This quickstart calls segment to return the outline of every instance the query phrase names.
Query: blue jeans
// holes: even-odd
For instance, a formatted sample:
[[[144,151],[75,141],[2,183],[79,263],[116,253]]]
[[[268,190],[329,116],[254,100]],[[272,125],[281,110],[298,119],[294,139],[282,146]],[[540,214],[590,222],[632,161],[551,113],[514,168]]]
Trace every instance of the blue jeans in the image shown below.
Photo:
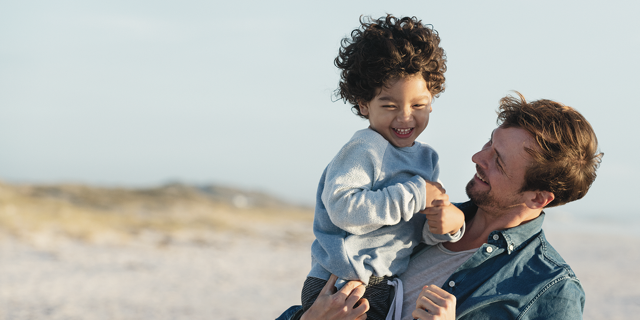
[[[296,305],[292,306],[285,311],[277,318],[274,320],[289,320],[298,310],[302,308],[303,307],[299,305]]]

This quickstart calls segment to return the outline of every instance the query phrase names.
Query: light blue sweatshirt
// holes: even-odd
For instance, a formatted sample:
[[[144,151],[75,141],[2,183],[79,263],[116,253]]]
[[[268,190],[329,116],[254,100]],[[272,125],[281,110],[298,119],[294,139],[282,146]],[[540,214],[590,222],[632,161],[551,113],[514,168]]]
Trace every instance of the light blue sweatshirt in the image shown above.
[[[412,250],[422,239],[429,244],[447,241],[458,241],[463,231],[453,235],[433,235],[425,227],[426,216],[417,212],[426,208],[426,180],[437,181],[439,172],[437,154],[429,145],[416,141],[412,147],[396,148],[383,137],[372,129],[365,129],[357,132],[329,164],[323,173],[318,186],[313,230],[316,238],[312,245],[312,268],[308,276],[327,280],[332,273],[342,280],[360,280],[367,284],[372,274],[380,277],[400,274],[406,270]]]

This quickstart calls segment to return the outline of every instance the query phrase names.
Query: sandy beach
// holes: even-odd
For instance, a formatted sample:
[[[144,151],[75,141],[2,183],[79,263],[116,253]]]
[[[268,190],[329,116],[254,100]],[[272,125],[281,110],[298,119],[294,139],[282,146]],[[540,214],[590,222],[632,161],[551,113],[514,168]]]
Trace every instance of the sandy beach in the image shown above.
[[[310,254],[312,213],[309,208],[291,207],[273,202],[267,196],[244,193],[240,198],[237,191],[226,189],[198,189],[186,186],[174,185],[145,190],[101,189],[82,186],[30,187],[0,185],[0,320],[49,319],[53,320],[224,319],[232,320],[273,319],[290,306],[299,303],[300,290],[310,265]],[[584,319],[634,319],[640,312],[640,252],[637,248],[640,238],[639,219],[615,222],[610,219],[591,219],[553,212],[546,215],[544,229],[548,239],[572,267],[583,284],[587,297]],[[253,204],[263,203],[258,207],[249,207]]]
[[[3,236],[0,241],[0,319],[22,320],[37,319],[273,319],[289,306],[299,302],[299,291],[309,265],[310,236],[303,236],[305,229],[310,230],[309,223],[292,223],[270,228],[261,234],[219,233],[211,236],[205,244],[175,242],[162,244],[152,236],[125,244],[97,244],[47,236],[34,236],[28,241]],[[549,228],[546,236],[571,265],[581,280],[587,295],[584,319],[630,319],[640,314],[640,288],[636,285],[640,279],[640,255],[636,248],[638,237],[610,237],[605,240],[585,234],[556,232],[556,228]]]
[[[122,245],[95,245],[65,240],[36,245],[4,238],[0,247],[0,319],[241,319],[273,319],[289,305],[299,300],[299,288],[308,270],[307,242],[298,244],[227,235],[214,245],[174,244],[162,247],[149,243]]]

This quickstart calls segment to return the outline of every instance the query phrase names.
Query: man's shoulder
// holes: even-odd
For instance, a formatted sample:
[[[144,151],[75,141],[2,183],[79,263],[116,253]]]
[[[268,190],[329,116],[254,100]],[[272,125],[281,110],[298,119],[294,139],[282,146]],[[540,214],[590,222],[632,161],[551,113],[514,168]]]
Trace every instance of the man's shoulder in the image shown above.
[[[585,293],[572,269],[546,239],[544,232],[541,230],[519,243],[512,243],[508,233],[504,239],[492,236],[495,241],[489,241],[487,248],[494,246],[499,247],[498,251],[492,250],[483,250],[476,252],[476,262],[485,261],[476,264],[456,275],[466,277],[471,292],[462,294],[459,298],[460,319],[508,318],[529,319],[579,319],[583,309]],[[493,258],[482,258],[492,253],[499,253]],[[498,305],[508,305],[514,308],[499,308]],[[459,282],[453,275],[455,282]]]
[[[577,278],[574,272],[567,262],[564,260],[560,254],[551,244],[546,238],[544,231],[545,230],[541,230],[540,234],[538,235],[541,257],[553,268],[561,269],[565,272],[562,274],[573,278]]]
[[[535,253],[526,264],[527,274],[524,278],[535,287],[534,294],[529,302],[521,311],[524,319],[537,318],[548,318],[581,319],[585,300],[585,293],[575,273],[561,256],[546,239],[544,231],[541,231],[528,246],[535,246]]]
[[[584,296],[584,292],[575,273],[568,263],[564,260],[560,254],[548,241],[543,230],[542,230],[522,249],[528,253],[519,264],[527,267],[523,269],[522,276],[529,282],[536,285],[538,292],[535,299],[542,299],[542,295],[549,295],[552,291],[555,296],[559,295]]]
[[[529,239],[524,241],[519,246],[516,242],[516,247],[513,253],[508,255],[516,254],[510,259],[518,265],[527,267],[519,271],[522,275],[531,280],[535,279],[535,283],[552,282],[559,278],[565,278],[565,277],[577,279],[575,274],[572,269],[546,238],[543,230],[541,230]]]

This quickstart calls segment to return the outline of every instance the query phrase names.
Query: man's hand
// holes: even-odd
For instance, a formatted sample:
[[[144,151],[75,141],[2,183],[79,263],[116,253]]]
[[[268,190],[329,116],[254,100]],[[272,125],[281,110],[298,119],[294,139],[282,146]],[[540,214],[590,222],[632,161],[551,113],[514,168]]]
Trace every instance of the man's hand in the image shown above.
[[[420,212],[426,215],[429,231],[433,234],[445,234],[447,233],[454,234],[462,228],[465,218],[463,212],[454,205],[453,205],[447,200],[434,200],[432,204],[435,206],[429,207]]]
[[[440,200],[448,202],[449,198],[445,190],[440,183],[426,180],[426,208],[432,207],[435,200]]]
[[[456,298],[452,295],[439,287],[435,285],[426,285],[422,290],[416,302],[416,308],[412,313],[413,319],[428,320],[436,319],[441,320],[455,320]]]
[[[302,316],[300,320],[318,320],[322,319],[341,320],[352,320],[356,319],[361,320],[366,319],[366,313],[369,309],[369,303],[367,299],[361,299],[365,291],[365,286],[359,281],[348,281],[341,289],[336,292],[335,283],[338,277],[332,274],[331,276],[313,304]]]

